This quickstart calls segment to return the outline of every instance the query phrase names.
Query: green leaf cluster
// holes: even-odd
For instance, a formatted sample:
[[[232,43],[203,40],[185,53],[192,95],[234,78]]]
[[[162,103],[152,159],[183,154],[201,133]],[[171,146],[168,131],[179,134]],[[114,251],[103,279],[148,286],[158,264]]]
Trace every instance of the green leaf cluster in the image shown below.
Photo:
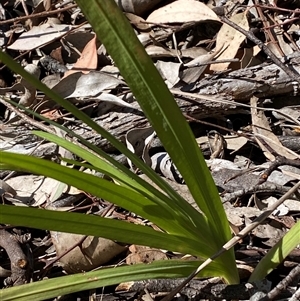
[[[32,297],[36,300],[41,300],[55,296],[117,283],[124,281],[170,277],[181,277],[186,276],[205,260],[217,252],[231,237],[229,225],[215,185],[190,128],[184,118],[173,97],[134,33],[130,25],[113,0],[76,0],[79,6],[118,67],[122,75],[134,94],[141,107],[185,181],[199,209],[198,211],[188,203],[148,166],[127,149],[124,145],[73,105],[56,94],[35,78],[26,73],[20,66],[4,53],[0,51],[0,59],[29,82],[104,137],[125,155],[160,188],[155,188],[102,151],[62,126],[55,124],[77,140],[77,144],[48,133],[34,132],[38,136],[54,142],[75,154],[86,162],[80,165],[103,173],[113,180],[112,182],[55,163],[33,157],[2,152],[0,156],[0,168],[23,170],[53,178],[111,202],[150,220],[160,228],[161,232],[148,227],[100,217],[73,213],[0,205],[0,222],[21,226],[99,236],[127,243],[132,243],[170,250],[197,256],[199,260],[194,262],[170,261],[157,262],[150,265],[124,266],[64,277],[63,282],[59,278],[2,290],[1,300],[27,300]],[[235,283],[239,281],[233,250],[229,250],[200,272],[202,276],[221,276],[229,283]]]

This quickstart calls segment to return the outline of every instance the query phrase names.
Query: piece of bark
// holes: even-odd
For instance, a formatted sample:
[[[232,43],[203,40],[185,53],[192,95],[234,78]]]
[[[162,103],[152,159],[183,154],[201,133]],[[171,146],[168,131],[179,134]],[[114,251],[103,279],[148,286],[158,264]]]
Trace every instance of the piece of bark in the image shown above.
[[[187,296],[189,300],[199,300],[203,298],[208,298],[211,300],[216,300],[227,299],[231,300],[235,299],[240,300],[248,300],[256,291],[260,291],[262,290],[266,292],[270,289],[270,283],[266,280],[256,282],[233,285],[228,285],[214,282],[213,280],[206,280],[192,279],[186,287],[182,289],[181,294]],[[124,290],[127,292],[143,292],[145,288],[150,292],[169,292],[171,291],[181,284],[184,279],[151,279],[148,280],[124,283],[118,286],[116,290]]]
[[[195,84],[193,91],[202,94],[215,95],[219,97],[225,96],[228,100],[247,100],[254,95],[259,98],[272,97],[282,95],[299,95],[299,84],[292,81],[285,72],[284,72],[275,64],[264,63],[260,65],[225,73],[217,74],[206,77],[199,82]],[[300,73],[300,52],[295,52],[293,55],[287,58],[287,65],[292,68],[297,72]]]
[[[133,129],[148,127],[150,124],[145,117],[142,112],[139,111],[139,106],[137,102],[130,104],[137,109],[133,109],[122,107],[112,106],[103,102],[99,104],[99,117],[93,119],[94,121],[108,131],[118,139],[125,142],[125,136],[127,132]],[[215,103],[203,100],[196,102],[192,100],[187,100],[183,98],[176,98],[177,103],[183,113],[195,119],[223,116],[229,114],[245,113],[245,111],[237,107],[234,103],[230,104],[226,103]],[[73,127],[72,130],[83,137],[107,152],[113,152],[115,149],[108,143],[106,139],[103,139],[87,126],[81,124]]]

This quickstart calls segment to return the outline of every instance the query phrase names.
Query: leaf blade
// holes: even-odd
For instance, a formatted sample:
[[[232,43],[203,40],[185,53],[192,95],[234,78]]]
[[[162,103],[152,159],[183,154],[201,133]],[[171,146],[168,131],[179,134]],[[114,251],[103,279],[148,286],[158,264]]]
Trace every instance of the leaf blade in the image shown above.
[[[178,252],[185,253],[193,253],[202,256],[194,246],[198,246],[199,242],[189,238],[157,231],[149,227],[134,224],[112,219],[103,218],[98,216],[86,215],[75,213],[39,209],[35,208],[10,206],[8,205],[0,205],[0,219],[1,223],[7,223],[15,225],[42,229],[87,235],[91,235],[116,240],[120,242],[147,245],[158,248],[166,249],[171,248]],[[200,243],[204,250],[208,251],[208,247],[205,246],[205,243]]]
[[[263,258],[258,264],[253,272],[250,277],[249,281],[258,281],[263,279],[282,262],[297,245],[300,244],[300,221],[298,221],[271,249]]]
[[[214,238],[210,243],[214,246],[216,251],[230,239],[231,235],[228,221],[216,187],[202,155],[197,145],[193,134],[170,92],[167,88],[146,52],[137,38],[130,25],[117,6],[114,1],[105,1],[93,0],[88,3],[83,0],[76,0],[97,34],[114,60],[124,78],[130,87],[141,107],[184,179],[191,193],[199,207],[208,219],[208,235]],[[235,266],[233,249],[224,255],[231,264]],[[233,272],[237,283],[239,278],[236,267]],[[118,22],[114,22],[117,17]]]
[[[150,220],[169,233],[180,233],[190,237],[197,237],[196,230],[189,217],[182,214],[180,210],[171,210],[167,203],[161,200],[157,199],[157,204],[139,193],[125,187],[120,186],[92,175],[82,173],[82,172],[65,167],[58,164],[41,159],[24,155],[2,152],[0,156],[0,162],[6,162],[15,169],[22,170],[28,170],[36,174],[41,174],[45,176],[54,178],[71,186],[74,186],[93,195],[98,196],[129,210]]]
[[[142,264],[130,266],[123,266],[115,268],[107,268],[96,271],[73,275],[65,276],[59,278],[49,279],[44,281],[31,283],[2,290],[1,301],[19,301],[36,300],[34,301],[44,300],[55,297],[59,295],[64,295],[83,290],[88,290],[129,281],[135,281],[148,279],[165,278],[175,278],[184,277],[191,273],[193,269],[195,269],[199,261],[185,261],[168,260],[164,261],[159,261],[148,264]],[[212,267],[203,271],[203,276],[213,274],[217,274],[217,270]]]

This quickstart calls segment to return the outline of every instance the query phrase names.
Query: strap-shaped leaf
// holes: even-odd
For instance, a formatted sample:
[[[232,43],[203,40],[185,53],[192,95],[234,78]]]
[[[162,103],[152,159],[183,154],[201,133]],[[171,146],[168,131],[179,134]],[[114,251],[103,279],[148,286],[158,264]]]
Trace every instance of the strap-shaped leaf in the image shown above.
[[[288,256],[290,252],[300,244],[300,220],[289,230],[289,232],[284,235],[272,248],[263,258],[256,267],[250,277],[249,281],[258,281],[263,279],[272,271]]]
[[[184,200],[182,199],[180,206],[171,198],[162,193],[126,168],[119,169],[77,145],[74,144],[64,139],[48,133],[38,132],[34,132],[36,135],[53,142],[67,149],[88,162],[92,165],[91,167],[109,176],[118,181],[127,187],[139,192],[146,197],[150,199],[157,204],[161,204],[162,202],[169,207],[168,211],[172,212],[176,211],[177,217],[176,219],[178,223],[184,224],[184,228],[189,228],[190,234],[194,233],[195,235],[203,240],[207,239],[206,231],[205,230],[207,226],[206,218],[200,213],[195,211],[193,207]],[[122,206],[132,212],[131,203],[125,204]],[[191,216],[190,212],[193,212],[197,218],[191,223]],[[199,231],[195,224],[201,225],[202,230],[199,234]],[[145,217],[140,211],[139,214]],[[152,221],[153,221],[151,217],[147,216]],[[168,223],[171,223],[170,218]],[[161,181],[165,181],[162,178]]]
[[[117,284],[124,282],[160,278],[180,278],[188,275],[201,262],[197,261],[184,261],[167,260],[163,261],[158,261],[151,264],[141,264],[130,266],[124,266],[100,269],[96,271],[61,277],[38,282],[31,283],[6,289],[1,291],[1,301],[24,301],[33,300],[35,301],[51,299],[59,295],[60,296],[73,293],[78,291],[94,289],[99,287]],[[216,271],[208,268],[207,270],[203,272],[203,276],[214,273]]]
[[[167,232],[189,237],[197,237],[196,233],[192,229],[193,225],[190,220],[186,217],[178,210],[170,210],[170,206],[162,200],[158,199],[154,202],[141,194],[133,190],[116,184],[92,175],[83,173],[79,171],[48,161],[41,159],[24,155],[1,152],[0,158],[0,162],[4,161],[16,170],[29,170],[34,173],[43,175],[54,178],[69,185],[72,185],[95,196],[101,197],[119,206],[127,209],[150,220]],[[205,255],[209,256],[210,252]],[[8,223],[13,223],[8,221]]]
[[[0,205],[0,219],[1,223],[10,223],[10,224],[57,231],[87,235],[91,235],[116,240],[120,242],[147,245],[158,248],[166,249],[170,248],[175,251],[183,253],[188,253],[193,254],[196,250],[199,242],[189,238],[157,231],[149,227],[121,221],[117,220],[104,218],[99,216],[86,215],[78,213],[74,213],[48,210],[26,207],[3,205]],[[204,244],[200,244],[200,249],[204,248],[207,252],[209,247]],[[199,252],[197,255],[202,256]]]
[[[148,118],[170,156],[183,177],[197,203],[208,219],[211,234],[214,240],[216,250],[224,244],[231,236],[228,221],[213,180],[191,130],[184,118],[172,95],[163,81],[159,73],[136,36],[128,21],[113,0],[93,0],[89,1],[77,0],[77,2],[100,39],[114,60],[124,78],[137,99],[143,111]],[[229,251],[229,261],[234,262],[233,252]]]

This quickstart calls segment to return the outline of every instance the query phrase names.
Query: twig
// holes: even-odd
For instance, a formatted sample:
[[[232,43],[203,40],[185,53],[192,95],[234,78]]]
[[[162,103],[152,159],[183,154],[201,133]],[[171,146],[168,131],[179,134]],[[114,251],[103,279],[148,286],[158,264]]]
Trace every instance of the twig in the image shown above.
[[[299,301],[300,297],[300,287],[289,300],[290,301]]]
[[[40,129],[49,133],[55,134],[55,131],[48,126],[44,125],[44,124],[33,119],[12,105],[7,101],[6,101],[4,97],[0,96],[0,103],[4,104],[7,108],[16,113],[17,115],[30,124]]]
[[[174,89],[170,89],[171,93],[175,95],[179,95],[184,96],[196,99],[202,99],[200,100],[210,101],[218,103],[226,104],[234,106],[238,106],[248,108],[254,108],[258,110],[273,112],[275,112],[283,116],[289,120],[290,121],[300,126],[300,122],[296,119],[289,115],[282,112],[282,111],[272,108],[257,107],[245,104],[239,102],[231,101],[224,99],[220,97],[209,95],[199,94],[187,92],[184,92],[180,90]],[[192,101],[188,98],[184,100],[191,102],[197,102],[197,100]]]
[[[243,34],[250,40],[256,44],[260,49],[264,51],[266,55],[268,55],[273,62],[289,76],[292,80],[298,82],[300,85],[300,75],[295,71],[289,68],[281,62],[279,58],[277,58],[275,54],[260,40],[251,32],[244,29],[239,26],[235,23],[228,19],[227,17],[223,16],[219,16],[220,20],[226,24],[232,27]]]
[[[265,29],[271,29],[277,27],[283,27],[285,25],[290,24],[294,24],[294,22],[299,20],[299,17],[295,17],[291,19],[288,19],[279,24],[276,24],[270,25],[266,27],[263,28]]]
[[[212,61],[208,61],[203,63],[197,63],[189,65],[190,64],[184,64],[185,67],[190,68],[194,67],[205,66],[213,64],[223,63],[232,62],[239,62],[241,61],[237,58],[233,58],[235,59],[224,59]]]
[[[266,296],[262,301],[270,300],[274,300],[282,291],[286,289],[289,284],[294,280],[298,278],[300,278],[300,264],[298,264],[289,274],[272,289]],[[297,299],[295,300],[300,300],[298,299]]]
[[[73,4],[64,8],[62,8],[55,10],[38,13],[29,15],[26,15],[21,17],[17,17],[12,19],[1,21],[0,20],[0,25],[8,24],[16,22],[25,20],[30,19],[36,18],[49,16],[54,14],[59,13],[78,6],[77,4]]]
[[[11,264],[11,276],[7,280],[8,284],[19,285],[29,282],[28,272],[30,267],[29,262],[14,234],[11,234],[4,229],[0,229],[0,235],[1,239],[0,244],[5,250],[9,257]]]
[[[286,9],[288,8],[283,8],[276,6],[268,6],[259,4],[255,4],[255,5],[250,6],[250,10],[253,7],[259,7],[263,9],[264,10],[270,10],[281,11],[286,12],[294,14],[292,15],[300,14],[300,10],[294,9],[296,10]]]
[[[265,33],[266,38],[266,42],[268,42],[268,40],[275,45],[277,49],[281,56],[284,56],[284,54],[281,48],[279,47],[278,42],[275,38],[274,36],[274,32],[269,28],[270,24],[266,18],[266,16],[264,16],[268,14],[264,14],[261,9],[258,5],[259,4],[258,0],[254,0],[254,1],[256,5],[256,9],[258,13],[263,24],[263,27],[266,32]]]
[[[277,156],[275,161],[273,161],[269,167],[260,175],[258,185],[259,185],[266,181],[272,172],[278,168],[280,166],[284,165],[288,165],[296,167],[300,167],[300,161],[298,160],[289,159],[281,156]]]

